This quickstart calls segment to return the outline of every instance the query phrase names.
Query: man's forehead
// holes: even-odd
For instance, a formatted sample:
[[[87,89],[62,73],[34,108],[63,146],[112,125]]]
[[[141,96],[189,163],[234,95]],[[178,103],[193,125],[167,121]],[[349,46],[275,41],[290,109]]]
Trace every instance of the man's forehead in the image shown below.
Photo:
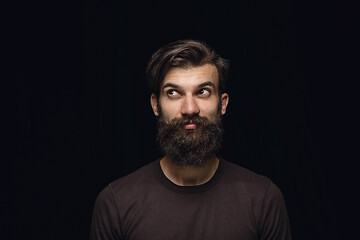
[[[179,85],[198,85],[204,82],[212,82],[217,88],[219,83],[219,75],[217,69],[214,65],[210,64],[204,64],[206,65],[190,67],[185,68],[177,67],[170,68],[162,81],[161,88],[168,83],[173,83]]]
[[[163,85],[168,81],[184,81],[188,80],[195,81],[207,80],[218,82],[219,78],[219,75],[215,65],[206,64],[201,66],[183,68],[179,67],[174,67],[170,68],[168,72],[166,73],[163,81],[162,84]]]

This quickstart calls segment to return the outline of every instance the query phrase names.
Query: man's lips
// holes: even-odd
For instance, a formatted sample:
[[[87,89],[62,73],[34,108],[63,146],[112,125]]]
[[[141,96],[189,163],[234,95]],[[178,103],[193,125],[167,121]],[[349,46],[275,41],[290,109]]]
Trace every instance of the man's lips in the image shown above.
[[[191,122],[189,123],[184,125],[184,129],[196,129],[196,124]]]

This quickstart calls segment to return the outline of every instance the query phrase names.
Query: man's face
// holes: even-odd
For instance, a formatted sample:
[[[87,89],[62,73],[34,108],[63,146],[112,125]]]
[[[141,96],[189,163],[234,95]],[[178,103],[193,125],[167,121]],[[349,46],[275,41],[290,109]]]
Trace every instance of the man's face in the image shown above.
[[[151,98],[151,102],[155,115],[159,116],[158,135],[158,139],[160,146],[163,151],[175,164],[190,167],[197,167],[202,166],[219,150],[222,136],[221,118],[220,115],[225,113],[228,102],[228,94],[223,94],[219,98],[218,87],[218,77],[216,68],[209,64],[204,66],[189,68],[191,69],[172,68],[165,77],[160,89],[159,103],[153,94]]]
[[[205,65],[191,68],[171,68],[165,76],[160,88],[159,98],[158,100],[154,94],[151,97],[151,103],[155,116],[160,116],[165,122],[175,118],[189,117],[197,115],[201,117],[206,117],[210,120],[214,120],[217,114],[220,112],[221,115],[225,114],[228,101],[228,95],[224,92],[219,98],[219,82],[217,69],[214,65],[206,64]],[[189,124],[183,127],[189,129],[196,128],[195,124]],[[221,101],[221,107],[219,111],[219,101]],[[161,113],[158,107],[159,105],[161,108]]]

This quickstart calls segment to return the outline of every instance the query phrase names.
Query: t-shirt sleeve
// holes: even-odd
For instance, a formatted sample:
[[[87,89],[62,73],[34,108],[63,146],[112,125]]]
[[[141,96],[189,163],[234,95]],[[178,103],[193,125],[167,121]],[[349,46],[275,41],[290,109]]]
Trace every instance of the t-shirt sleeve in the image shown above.
[[[262,203],[262,211],[260,217],[260,224],[259,239],[264,240],[291,240],[291,233],[289,221],[286,207],[284,199],[282,194],[278,187],[269,180],[269,184]]]
[[[118,213],[110,185],[109,185],[100,193],[96,200],[93,212],[90,236],[90,240],[120,240],[122,239],[119,220]]]

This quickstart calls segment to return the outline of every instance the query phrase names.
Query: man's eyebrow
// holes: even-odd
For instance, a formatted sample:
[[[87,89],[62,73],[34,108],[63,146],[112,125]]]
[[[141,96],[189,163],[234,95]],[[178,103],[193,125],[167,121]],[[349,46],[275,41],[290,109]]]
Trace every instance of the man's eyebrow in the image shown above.
[[[199,88],[206,87],[204,86],[209,86],[215,89],[216,89],[215,85],[213,85],[215,84],[209,81],[202,83],[197,86]],[[179,89],[182,88],[178,85],[173,83],[166,83],[162,88],[162,89],[169,88],[167,87]]]
[[[215,84],[209,81],[206,82],[202,83],[199,85],[198,84],[198,88],[201,88],[207,86],[214,87],[212,88],[216,89],[215,85],[213,85]]]
[[[167,83],[161,88],[164,89],[168,87],[173,88],[180,88],[180,86],[176,84],[172,83]]]

